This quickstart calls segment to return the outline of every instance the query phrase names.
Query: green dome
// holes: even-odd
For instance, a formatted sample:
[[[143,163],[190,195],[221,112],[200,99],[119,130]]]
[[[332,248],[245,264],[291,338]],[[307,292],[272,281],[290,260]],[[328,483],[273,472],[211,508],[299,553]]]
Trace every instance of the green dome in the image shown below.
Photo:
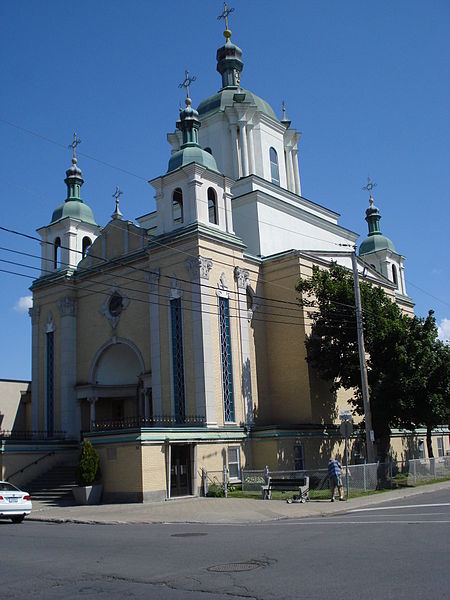
[[[80,200],[67,200],[53,211],[51,223],[52,224],[65,218],[70,217],[96,226],[96,223],[91,208]]]
[[[168,172],[173,171],[181,167],[194,162],[204,166],[212,171],[219,172],[215,159],[211,154],[197,145],[187,146],[179,150],[172,155],[169,161]]]
[[[242,88],[238,89],[237,87],[229,87],[221,90],[217,93],[201,102],[197,109],[200,116],[213,112],[213,113],[223,111],[226,106],[232,106],[235,102],[234,98],[235,94],[246,95],[242,103],[245,104],[255,105],[258,112],[262,113],[274,119],[278,120],[271,106],[264,100],[255,94]]]
[[[361,255],[379,251],[382,250],[390,250],[396,252],[393,242],[388,238],[381,234],[376,234],[374,235],[369,235],[361,244],[359,250],[359,255]]]
[[[369,202],[370,206],[366,210],[366,220],[368,224],[369,231],[368,235],[361,244],[359,250],[359,255],[367,254],[384,250],[388,250],[396,252],[393,242],[381,233],[380,226],[380,222],[381,216],[378,208],[374,204],[373,198],[370,194]]]

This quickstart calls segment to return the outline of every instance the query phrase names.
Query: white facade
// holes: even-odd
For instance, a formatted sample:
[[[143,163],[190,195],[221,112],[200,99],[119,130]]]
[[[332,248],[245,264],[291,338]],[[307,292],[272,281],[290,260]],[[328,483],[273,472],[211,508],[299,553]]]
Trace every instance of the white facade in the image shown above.
[[[71,217],[67,217],[37,230],[42,239],[41,246],[41,269],[42,275],[48,274],[53,271],[57,271],[61,269],[75,269],[86,253],[85,248],[90,247],[98,236],[101,230],[99,226],[84,222]]]

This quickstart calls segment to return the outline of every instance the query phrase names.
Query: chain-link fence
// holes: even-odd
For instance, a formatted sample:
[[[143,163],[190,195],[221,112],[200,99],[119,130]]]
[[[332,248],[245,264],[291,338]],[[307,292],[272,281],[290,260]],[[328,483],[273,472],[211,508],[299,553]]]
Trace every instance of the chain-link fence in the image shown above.
[[[450,478],[450,457],[441,457],[434,459],[419,459],[404,461],[392,461],[381,463],[351,465],[342,468],[342,481],[344,489],[349,491],[350,495],[362,493],[379,489],[396,488],[406,486],[413,486],[427,480]],[[267,466],[265,470],[255,470],[243,469],[241,473],[241,485],[243,494],[261,494],[261,486],[266,485],[268,476],[287,479],[309,477],[309,487],[314,496],[321,497],[320,491],[326,497],[331,487],[327,468],[291,471],[270,471]],[[231,486],[240,485],[238,481],[230,480],[227,469],[219,471],[207,471],[203,468],[201,472],[203,490],[205,495],[211,486],[222,489],[225,493]]]
[[[450,477],[450,457],[433,459],[421,459],[405,461],[391,461],[383,463],[379,463],[352,465],[342,469],[342,480],[344,489],[357,493],[371,491],[378,489],[415,485],[423,481]],[[309,476],[310,491],[319,491],[331,489],[330,483],[327,469],[319,469],[295,471],[271,471],[267,468],[263,470],[242,470],[242,493],[249,493],[261,492],[261,485],[266,484],[268,476],[291,478]]]

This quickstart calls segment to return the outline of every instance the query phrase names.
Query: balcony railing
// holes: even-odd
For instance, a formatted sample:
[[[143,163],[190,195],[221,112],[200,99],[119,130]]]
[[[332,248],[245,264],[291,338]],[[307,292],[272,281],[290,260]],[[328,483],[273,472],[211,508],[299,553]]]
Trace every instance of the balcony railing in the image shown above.
[[[175,416],[154,416],[150,417],[130,417],[118,420],[100,420],[92,421],[92,426],[91,431],[101,431],[122,430],[152,427],[203,427],[206,423],[206,416],[191,415],[186,416],[181,419]]]
[[[62,440],[66,438],[66,431],[60,431],[48,432],[41,430],[36,431],[0,430],[0,439],[3,440],[26,441],[29,440]]]

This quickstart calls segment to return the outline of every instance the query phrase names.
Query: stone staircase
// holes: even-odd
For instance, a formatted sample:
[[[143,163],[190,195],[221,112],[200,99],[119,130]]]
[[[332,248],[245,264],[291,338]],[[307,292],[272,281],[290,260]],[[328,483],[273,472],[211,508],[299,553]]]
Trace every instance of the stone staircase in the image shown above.
[[[30,494],[32,501],[49,506],[66,506],[75,504],[72,493],[72,488],[76,485],[75,480],[75,472],[76,466],[71,464],[64,464],[62,465],[57,465],[28,484],[24,486],[25,490]]]

